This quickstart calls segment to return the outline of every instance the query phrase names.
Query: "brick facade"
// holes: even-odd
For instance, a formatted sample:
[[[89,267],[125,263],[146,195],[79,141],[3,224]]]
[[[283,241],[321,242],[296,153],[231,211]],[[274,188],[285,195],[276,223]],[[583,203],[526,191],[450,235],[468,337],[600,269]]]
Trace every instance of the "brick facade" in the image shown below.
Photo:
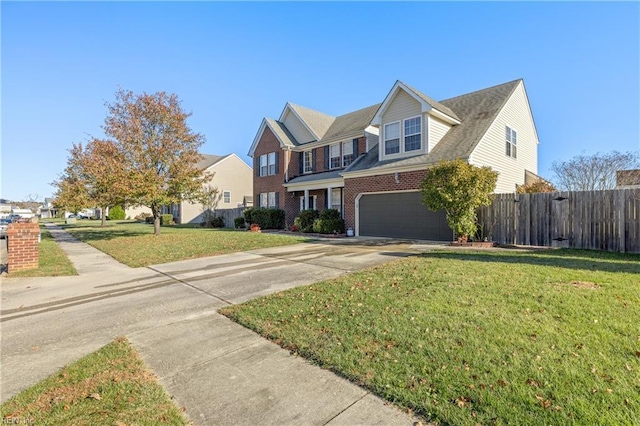
[[[256,146],[253,157],[254,176],[253,180],[254,206],[260,206],[260,193],[278,192],[278,208],[285,210],[285,225],[290,226],[300,211],[300,197],[304,195],[304,191],[289,192],[282,186],[285,182],[285,177],[287,173],[290,180],[300,175],[300,153],[296,152],[283,150],[277,138],[269,128],[266,126]],[[277,153],[278,172],[274,175],[266,176],[259,176],[260,164],[260,156],[271,153],[272,151]],[[331,170],[325,168],[325,152],[324,147],[314,148],[316,157],[314,173],[321,173]],[[317,210],[325,210],[327,203],[327,189],[309,190],[309,196],[317,196]],[[358,137],[358,154],[364,154],[366,147],[366,137]]]
[[[418,189],[427,172],[425,169],[420,171],[398,172],[398,182],[396,184],[395,173],[380,175],[345,179],[344,199],[345,209],[345,226],[355,229],[355,200],[359,193],[363,193],[397,191],[402,191]]]
[[[7,234],[8,242],[8,269],[9,273],[27,269],[38,268],[39,252],[38,242],[40,231],[38,223],[24,222],[19,223],[13,223],[8,226]]]

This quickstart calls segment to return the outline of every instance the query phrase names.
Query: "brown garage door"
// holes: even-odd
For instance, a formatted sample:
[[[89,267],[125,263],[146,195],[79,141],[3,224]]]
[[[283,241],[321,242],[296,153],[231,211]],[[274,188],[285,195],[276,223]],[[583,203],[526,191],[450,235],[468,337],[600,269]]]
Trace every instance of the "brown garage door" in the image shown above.
[[[364,194],[359,201],[359,235],[364,236],[372,236],[441,241],[451,241],[453,237],[453,232],[447,224],[444,211],[433,212],[421,203],[421,194],[417,192],[406,192],[404,193]]]

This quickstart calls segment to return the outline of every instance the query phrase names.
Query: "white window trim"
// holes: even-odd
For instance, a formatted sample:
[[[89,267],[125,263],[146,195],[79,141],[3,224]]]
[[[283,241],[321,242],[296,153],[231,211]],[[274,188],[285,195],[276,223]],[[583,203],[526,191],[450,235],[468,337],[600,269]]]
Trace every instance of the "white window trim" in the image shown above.
[[[308,151],[303,151],[303,173],[305,174],[312,173],[313,169],[313,151],[311,150],[306,150]],[[308,170],[307,167],[307,163],[306,158],[307,160],[307,155],[309,155],[309,164],[310,168]]]
[[[276,206],[276,197],[275,192],[268,192],[267,195],[267,208],[275,208]],[[273,204],[272,202],[273,200]]]
[[[403,142],[402,133],[402,120],[398,120],[387,123],[383,123],[382,130],[383,130],[382,153],[385,156],[393,156],[402,154],[402,140]],[[398,140],[400,152],[391,154],[386,154],[387,137],[386,132],[386,127],[398,123],[399,131]]]
[[[260,156],[260,160],[259,167],[260,167],[259,174],[261,177],[266,176],[267,176],[268,172],[268,160],[267,158],[268,154],[264,154]],[[265,172],[263,175],[263,168],[264,167],[265,167]],[[264,165],[265,166],[263,166],[263,158],[264,160]]]
[[[381,129],[381,136],[379,139],[379,150],[380,158],[383,159],[396,158],[420,153],[424,153],[427,145],[425,136],[425,127],[424,129],[425,117],[421,114],[420,114],[382,124]],[[420,118],[420,141],[421,145],[420,149],[409,151],[405,151],[405,136],[404,125],[405,121],[410,120],[416,118]],[[400,131],[400,150],[398,153],[390,154],[386,154],[386,126],[395,123],[399,123]]]
[[[412,117],[408,117],[402,120],[402,126],[401,130],[402,134],[402,140],[401,152],[409,152],[413,153],[423,151],[424,143],[422,135],[423,133],[423,120],[421,115],[417,115]],[[411,120],[416,118],[420,118],[419,133],[409,135],[405,135],[405,125],[406,121]],[[408,136],[412,136],[416,134],[420,134],[420,148],[415,150],[407,151],[405,150],[406,146],[405,147],[406,142],[405,138]]]
[[[518,131],[515,130],[512,126],[506,125],[505,126],[505,145],[507,142],[510,146],[510,154],[506,154],[506,144],[505,147],[505,155],[513,160],[517,160],[517,147]],[[506,130],[509,129],[511,136],[511,140],[509,141],[507,140],[506,135]],[[516,136],[516,141],[517,142],[513,143],[513,136],[514,132]],[[515,152],[515,156],[514,153],[514,147],[516,148]]]
[[[267,208],[268,204],[268,193],[260,193],[259,206],[259,207],[263,208]]]
[[[351,141],[344,141],[340,143],[341,149],[341,164],[343,168],[348,166],[345,162],[345,155],[351,155],[352,159],[349,165],[355,160],[354,156],[353,145],[353,140],[349,140]],[[345,154],[345,150],[344,149],[345,143],[348,147],[350,143],[351,145],[351,153],[349,154]]]
[[[341,168],[342,162],[342,143],[341,144],[340,142],[329,145],[329,169],[336,169]],[[333,147],[337,147],[338,151],[338,155],[334,157],[331,152]],[[334,159],[335,158],[339,159],[338,160],[338,165],[336,166],[332,166],[332,159]]]
[[[276,152],[272,152],[267,154],[267,175],[274,175],[276,174],[275,170],[276,170]],[[273,164],[273,173],[271,173],[271,167]],[[273,159],[273,162],[270,161]]]
[[[223,192],[223,203],[226,204],[230,204],[231,202],[231,191],[225,190]],[[228,201],[226,201],[226,194],[228,194]]]

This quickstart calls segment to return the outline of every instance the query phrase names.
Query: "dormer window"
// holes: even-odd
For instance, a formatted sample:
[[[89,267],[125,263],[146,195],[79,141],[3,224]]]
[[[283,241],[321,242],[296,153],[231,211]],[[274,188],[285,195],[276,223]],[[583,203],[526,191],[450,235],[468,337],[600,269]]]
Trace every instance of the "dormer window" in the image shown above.
[[[416,116],[399,121],[390,123],[384,125],[384,155],[392,155],[422,150],[421,116]]]
[[[404,148],[405,152],[413,151],[421,149],[421,116],[416,117],[404,120]]]
[[[384,143],[385,155],[396,154],[400,152],[400,121],[384,125]]]

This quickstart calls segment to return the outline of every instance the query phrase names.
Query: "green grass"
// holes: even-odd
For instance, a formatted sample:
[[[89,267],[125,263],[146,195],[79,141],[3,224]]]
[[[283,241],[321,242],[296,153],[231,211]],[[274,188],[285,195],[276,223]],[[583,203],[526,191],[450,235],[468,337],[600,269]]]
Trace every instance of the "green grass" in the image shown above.
[[[157,236],[153,235],[153,225],[126,221],[109,221],[105,227],[100,227],[99,221],[80,221],[75,225],[64,225],[64,229],[79,239],[108,254],[124,264],[134,267],[144,266],[200,257],[225,254],[234,252],[287,245],[303,242],[306,238],[264,233],[256,233],[223,229],[192,228],[179,226],[161,227],[161,235]]]
[[[41,241],[39,245],[39,249],[38,268],[25,270],[14,272],[9,271],[9,277],[43,277],[62,276],[77,275],[77,272],[65,253],[54,240],[47,228],[41,227]]]
[[[7,424],[72,425],[155,425],[160,424],[187,425],[186,420],[179,409],[173,404],[164,390],[156,381],[154,375],[147,368],[136,352],[125,338],[120,338],[99,350],[62,369],[60,372],[25,390],[0,406],[2,422]]]
[[[416,256],[329,281],[280,293],[221,310],[223,314],[309,359],[364,386],[388,400],[441,424],[462,425],[488,424],[559,425],[640,425],[640,256],[572,250],[547,250],[532,252],[475,252],[445,251]]]

